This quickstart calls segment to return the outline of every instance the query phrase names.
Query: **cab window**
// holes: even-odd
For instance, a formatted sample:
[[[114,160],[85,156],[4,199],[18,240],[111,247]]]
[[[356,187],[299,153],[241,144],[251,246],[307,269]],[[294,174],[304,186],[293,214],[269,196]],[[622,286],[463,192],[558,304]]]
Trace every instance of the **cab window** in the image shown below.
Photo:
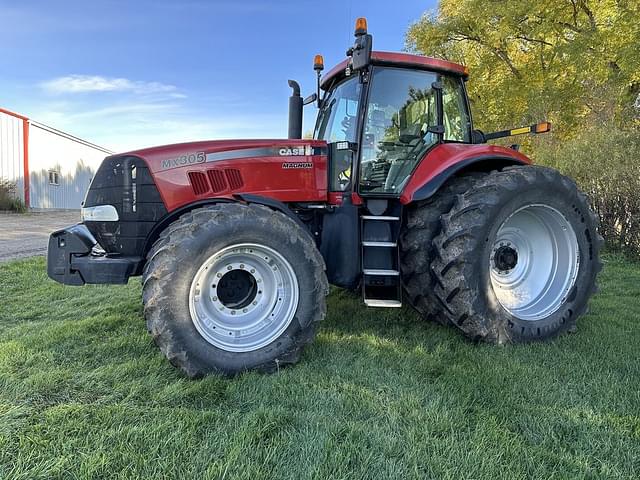
[[[437,125],[436,101],[432,83],[440,79],[443,84],[444,121],[446,133],[444,137],[445,141],[467,142],[470,134],[469,123],[464,94],[459,79],[440,76],[433,72],[378,67],[373,70],[361,147],[360,192],[365,193],[399,194],[416,166],[428,149],[437,143],[438,138],[436,134],[429,132],[429,127]]]
[[[328,144],[332,152],[330,167],[330,191],[343,191],[351,188],[351,178],[352,158],[350,150],[338,150],[334,147],[339,142],[357,143],[358,111],[362,89],[358,76],[354,75],[341,83],[328,92],[324,99],[318,118],[313,138],[325,140]]]
[[[328,143],[332,143],[343,141],[356,142],[357,128],[357,115],[360,96],[362,86],[361,86],[356,75],[343,82],[328,94],[324,101],[319,115],[314,138],[324,140]]]
[[[471,119],[467,109],[466,98],[463,85],[461,79],[452,77],[442,77],[441,79],[443,86],[443,100],[444,122],[445,129],[444,138],[445,141],[461,142],[469,143],[471,131]]]

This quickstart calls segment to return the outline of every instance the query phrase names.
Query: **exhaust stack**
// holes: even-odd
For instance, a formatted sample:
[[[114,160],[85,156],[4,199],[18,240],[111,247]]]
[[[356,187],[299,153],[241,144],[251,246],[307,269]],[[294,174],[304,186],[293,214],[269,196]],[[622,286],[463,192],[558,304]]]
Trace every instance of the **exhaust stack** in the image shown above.
[[[288,139],[302,139],[303,99],[300,94],[300,86],[295,80],[288,80],[288,84],[293,90],[292,94],[289,98],[289,112],[288,135]]]

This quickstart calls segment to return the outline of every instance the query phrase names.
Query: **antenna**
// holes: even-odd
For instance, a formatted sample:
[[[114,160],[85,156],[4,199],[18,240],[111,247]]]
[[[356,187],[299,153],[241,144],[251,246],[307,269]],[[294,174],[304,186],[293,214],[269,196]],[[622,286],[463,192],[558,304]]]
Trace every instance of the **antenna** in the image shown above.
[[[347,43],[351,43],[351,39],[352,11],[352,0],[348,0],[348,10],[347,27],[346,31],[347,35]]]

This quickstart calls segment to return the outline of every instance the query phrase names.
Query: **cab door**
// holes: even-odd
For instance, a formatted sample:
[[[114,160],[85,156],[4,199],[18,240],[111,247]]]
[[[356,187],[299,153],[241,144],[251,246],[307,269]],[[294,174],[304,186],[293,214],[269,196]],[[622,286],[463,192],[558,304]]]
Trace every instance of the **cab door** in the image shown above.
[[[325,260],[327,277],[330,283],[347,288],[356,288],[361,277],[359,230],[359,207],[352,203],[351,194],[353,190],[353,174],[358,152],[357,141],[360,132],[361,104],[364,89],[358,75],[349,77],[330,89],[322,102],[313,138],[326,141],[328,145],[328,173],[329,199],[339,197],[339,205],[324,215],[320,246],[320,250]]]
[[[371,77],[362,136],[358,191],[364,197],[398,197],[407,183],[416,167],[430,150],[440,142],[440,128],[444,127],[441,141],[470,143],[471,123],[461,78],[428,71],[375,66]],[[442,84],[443,102],[443,125],[439,125],[436,92],[434,85]]]

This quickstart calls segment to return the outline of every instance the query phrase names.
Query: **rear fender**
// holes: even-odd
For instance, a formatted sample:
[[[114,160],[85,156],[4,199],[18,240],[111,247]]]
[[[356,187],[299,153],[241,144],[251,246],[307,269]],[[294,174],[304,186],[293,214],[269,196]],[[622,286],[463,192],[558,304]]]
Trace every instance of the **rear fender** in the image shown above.
[[[475,145],[455,143],[445,143],[437,146],[427,153],[415,170],[401,194],[400,199],[401,203],[405,204],[430,198],[450,178],[463,172],[470,171],[490,171],[512,165],[524,165],[532,163],[530,159],[524,155],[512,149],[493,145]]]

